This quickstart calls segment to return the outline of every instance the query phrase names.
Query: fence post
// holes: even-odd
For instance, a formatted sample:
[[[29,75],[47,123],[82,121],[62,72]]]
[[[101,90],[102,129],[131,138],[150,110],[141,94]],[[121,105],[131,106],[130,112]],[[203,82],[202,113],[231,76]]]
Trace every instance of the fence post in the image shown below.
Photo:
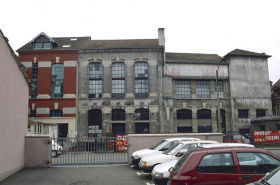
[[[262,149],[264,149],[263,142],[263,134],[262,137]]]

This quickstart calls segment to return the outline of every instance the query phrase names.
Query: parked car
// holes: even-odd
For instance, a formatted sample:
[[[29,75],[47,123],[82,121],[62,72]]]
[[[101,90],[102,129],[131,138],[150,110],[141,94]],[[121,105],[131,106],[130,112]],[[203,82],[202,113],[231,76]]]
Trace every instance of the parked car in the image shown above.
[[[52,158],[57,157],[62,154],[61,152],[63,149],[63,147],[54,140],[52,138],[52,151],[51,155],[52,153]]]
[[[165,152],[151,155],[149,155],[142,157],[139,163],[139,168],[143,170],[147,173],[151,173],[155,165],[156,165],[169,161],[176,160],[189,150],[196,148],[199,145],[207,143],[218,143],[217,141],[201,140],[199,141],[182,141],[171,147],[167,150]]]
[[[253,183],[247,184],[250,185],[280,185],[280,167],[277,168],[270,173],[268,173],[265,177],[258,181]]]
[[[265,176],[266,173],[272,171],[280,165],[280,158],[270,153],[265,150],[254,148],[248,147],[228,148],[213,148],[197,149],[189,151],[185,154],[180,159],[172,169],[171,167],[169,179],[167,185],[181,185],[186,184],[190,185],[201,184],[206,184],[210,185],[223,184],[242,185],[250,183],[258,180]]]
[[[250,139],[247,139],[245,136],[238,134],[234,135],[226,135],[224,138],[224,143],[229,143],[227,142],[236,143],[248,143],[246,144],[250,143]]]
[[[138,164],[143,156],[154,154],[161,153],[168,149],[172,146],[178,143],[183,140],[186,141],[198,141],[201,139],[197,138],[167,138],[169,139],[164,139],[154,146],[153,147],[140,150],[138,150],[132,153],[131,160],[132,158],[132,164],[137,165],[139,165]]]
[[[172,160],[174,161],[165,162],[161,164],[155,166],[151,174],[153,178],[154,183],[157,185],[166,185],[168,180],[169,175],[169,171],[168,170],[172,167],[174,167],[177,162],[177,160]],[[199,148],[205,148],[224,147],[253,147],[255,146],[250,144],[236,143],[214,143],[210,144],[201,144],[201,145],[196,147],[196,149]]]

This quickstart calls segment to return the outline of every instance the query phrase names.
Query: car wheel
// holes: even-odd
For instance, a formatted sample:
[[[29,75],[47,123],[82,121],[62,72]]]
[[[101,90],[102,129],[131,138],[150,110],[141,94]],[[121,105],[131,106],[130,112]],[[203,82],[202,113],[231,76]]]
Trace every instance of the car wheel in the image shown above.
[[[57,157],[57,151],[53,150],[52,151],[52,158]]]

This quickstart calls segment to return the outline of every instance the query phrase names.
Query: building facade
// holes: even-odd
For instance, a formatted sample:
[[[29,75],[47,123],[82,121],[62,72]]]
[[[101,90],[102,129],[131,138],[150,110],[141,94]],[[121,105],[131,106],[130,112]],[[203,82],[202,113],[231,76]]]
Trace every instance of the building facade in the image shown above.
[[[274,84],[272,85],[271,90],[272,108],[273,114],[274,115],[280,115],[280,80],[279,80]]]
[[[0,182],[4,179],[20,170],[24,167],[25,136],[27,134],[28,116],[28,100],[29,86],[32,86],[31,80],[29,79],[27,74],[24,68],[20,62],[17,56],[9,44],[8,39],[0,29],[0,31],[0,92],[0,141],[1,139],[0,146]]]
[[[246,51],[238,49],[234,50],[223,57],[213,54],[171,53],[165,51],[165,41],[164,28],[159,28],[157,39],[113,40],[93,40],[89,37],[57,38],[51,38],[42,33],[18,50],[20,59],[24,65],[28,67],[29,74],[33,82],[38,84],[36,93],[34,88],[30,90],[29,108],[31,117],[36,113],[35,122],[53,125],[68,123],[67,136],[73,136],[73,131],[75,132],[74,136],[83,137],[112,136],[118,134],[139,133],[218,132],[221,125],[221,132],[234,131],[249,132],[251,128],[250,119],[258,116],[271,115],[270,85],[267,60],[270,56],[265,54]],[[37,82],[33,74],[36,69],[38,63]],[[218,118],[218,110],[220,110],[220,118]],[[217,95],[217,82],[219,91]],[[57,74],[59,78],[54,78]]]
[[[30,127],[30,133],[41,134],[49,134],[53,137],[75,137],[76,133],[76,73],[78,57],[78,51],[75,47],[78,38],[50,38],[49,36],[42,32],[21,48],[17,50],[19,54],[19,58],[22,64],[27,68],[27,72],[34,86],[29,89],[29,98],[28,115],[33,123]],[[80,38],[84,40],[89,38]]]

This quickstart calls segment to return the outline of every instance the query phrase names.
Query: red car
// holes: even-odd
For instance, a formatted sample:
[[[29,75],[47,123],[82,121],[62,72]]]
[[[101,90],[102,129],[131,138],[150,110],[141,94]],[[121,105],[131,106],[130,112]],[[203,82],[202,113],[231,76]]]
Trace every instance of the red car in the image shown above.
[[[181,158],[172,169],[169,176],[168,185],[212,185],[224,184],[239,185],[246,184],[257,181],[265,176],[266,173],[272,171],[280,165],[280,158],[270,153],[265,150],[254,148],[248,148],[234,147],[232,148],[221,148],[199,149],[191,150],[181,157]]]

